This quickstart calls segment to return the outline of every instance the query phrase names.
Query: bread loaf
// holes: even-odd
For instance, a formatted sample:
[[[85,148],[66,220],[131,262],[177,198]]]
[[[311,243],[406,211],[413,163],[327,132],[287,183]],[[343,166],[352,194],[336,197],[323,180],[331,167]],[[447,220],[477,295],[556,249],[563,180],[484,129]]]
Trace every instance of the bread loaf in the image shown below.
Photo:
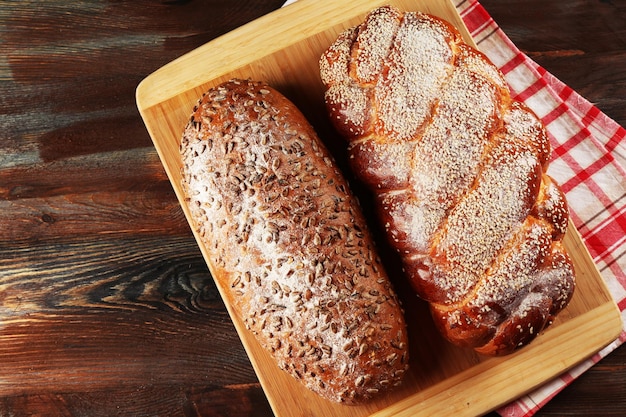
[[[407,335],[401,307],[377,255],[360,210],[330,155],[300,111],[276,90],[260,82],[231,80],[206,92],[195,108],[182,137],[183,187],[197,234],[210,255],[209,264],[212,275],[222,288],[227,288],[227,300],[262,346],[270,352],[279,367],[325,398],[336,402],[357,403],[400,383],[408,365]]]
[[[434,16],[418,12],[405,12],[386,6],[372,11],[361,25],[345,31],[319,60],[328,111],[336,128],[347,138],[352,169],[373,191],[380,216],[392,246],[400,253],[406,273],[418,294],[429,302],[434,320],[444,336],[452,342],[490,355],[507,354],[531,341],[568,304],[575,286],[573,266],[562,242],[568,223],[568,210],[564,194],[546,173],[551,150],[546,132],[537,116],[525,105],[513,99],[501,72],[481,53],[464,42],[455,27]]]

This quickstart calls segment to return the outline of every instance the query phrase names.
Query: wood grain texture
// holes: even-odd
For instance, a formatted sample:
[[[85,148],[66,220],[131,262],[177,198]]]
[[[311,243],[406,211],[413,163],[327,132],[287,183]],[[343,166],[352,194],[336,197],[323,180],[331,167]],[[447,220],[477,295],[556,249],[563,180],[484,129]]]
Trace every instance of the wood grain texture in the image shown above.
[[[271,416],[271,410],[214,284],[135,106],[135,88],[141,79],[170,61],[247,22],[278,8],[283,0],[125,2],[48,0],[40,2],[3,2],[0,11],[0,295],[0,415],[29,416]],[[625,3],[621,1],[483,0],[482,4],[518,46],[554,74],[579,91],[624,126],[626,122],[626,90]],[[539,415],[623,415],[626,411],[626,349],[620,348],[573,383],[541,410]]]
[[[0,9],[2,32],[0,68],[0,318],[0,415],[92,416],[199,415],[268,415],[272,413],[200,254],[134,103],[134,90],[141,79],[160,66],[206,42],[278,7],[282,1],[194,2],[68,2],[46,1],[34,8],[30,3],[4,3]]]

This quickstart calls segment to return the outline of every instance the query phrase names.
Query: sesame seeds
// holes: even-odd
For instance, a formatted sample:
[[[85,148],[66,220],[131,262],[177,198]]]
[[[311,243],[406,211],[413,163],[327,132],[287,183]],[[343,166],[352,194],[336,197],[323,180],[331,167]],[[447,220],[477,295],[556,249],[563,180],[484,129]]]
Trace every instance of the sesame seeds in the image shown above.
[[[369,14],[355,40],[356,47],[351,51],[354,55],[354,72],[353,76],[362,83],[367,83],[374,82],[377,78],[382,69],[400,24],[401,17],[399,11],[388,8],[380,8]]]
[[[436,306],[434,315],[452,339],[455,332],[468,340],[455,340],[463,344],[485,345],[483,352],[504,351],[496,343],[515,345],[529,340],[543,328],[545,319],[563,308],[573,289],[573,273],[569,262],[563,259],[552,276],[561,292],[545,297],[532,295],[552,268],[553,246],[559,244],[567,227],[567,205],[561,191],[545,173],[549,162],[550,146],[546,132],[538,118],[523,104],[512,100],[503,75],[482,54],[463,42],[454,28],[434,17],[416,12],[402,13],[389,5],[372,11],[362,24],[345,32],[320,60],[322,80],[327,88],[326,99],[332,120],[348,141],[352,167],[377,196],[382,221],[391,243],[403,257],[406,268],[421,295]],[[523,338],[504,342],[508,321],[529,311],[533,321],[523,324]]]
[[[426,122],[436,98],[447,75],[452,58],[452,49],[440,28],[416,13],[406,13],[402,22],[396,33],[394,42],[386,61],[387,67],[385,72],[381,73],[380,78],[374,89],[379,121],[378,130],[381,134],[390,134],[399,139],[407,139],[413,136]]]
[[[438,238],[433,267],[436,272],[440,267],[444,272],[452,269],[452,273],[434,273],[435,278],[441,276],[439,285],[447,288],[447,300],[440,300],[447,303],[458,303],[477,283],[519,226],[530,210],[529,190],[526,186],[528,179],[535,176],[536,161],[533,154],[518,148],[510,151],[503,143],[496,147],[476,182],[476,187],[469,191],[448,214],[445,227]]]

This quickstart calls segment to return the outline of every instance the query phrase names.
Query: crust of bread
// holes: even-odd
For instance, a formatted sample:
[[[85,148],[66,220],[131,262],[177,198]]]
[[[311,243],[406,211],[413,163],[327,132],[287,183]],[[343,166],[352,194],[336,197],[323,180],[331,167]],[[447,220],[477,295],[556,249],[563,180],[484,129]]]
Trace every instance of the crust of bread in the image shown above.
[[[434,319],[442,334],[454,343],[491,355],[507,354],[530,342],[567,305],[575,289],[574,267],[561,242],[568,224],[568,207],[563,193],[547,173],[551,148],[545,129],[536,115],[522,103],[513,99],[502,74],[482,53],[467,45],[454,27],[439,18],[421,12],[402,12],[388,5],[371,12],[363,23],[344,32],[319,60],[328,113],[337,130],[347,138],[352,168],[360,179],[371,188],[377,199],[379,217],[392,244],[402,256],[406,274],[419,295],[430,303]]]
[[[229,302],[263,347],[269,351],[279,367],[323,397],[332,401],[350,404],[362,402],[400,383],[408,366],[407,334],[402,310],[388,278],[382,267],[359,207],[330,155],[303,115],[288,99],[266,84],[247,80],[232,80],[207,91],[196,105],[182,137],[183,186],[195,229],[210,253],[210,270],[214,277],[228,292]]]

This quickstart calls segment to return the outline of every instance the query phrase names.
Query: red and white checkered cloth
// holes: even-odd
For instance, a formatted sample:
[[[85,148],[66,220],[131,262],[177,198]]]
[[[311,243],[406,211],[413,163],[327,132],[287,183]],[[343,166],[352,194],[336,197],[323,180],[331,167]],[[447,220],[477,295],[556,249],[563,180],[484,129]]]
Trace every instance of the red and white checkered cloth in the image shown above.
[[[544,122],[552,142],[553,152],[549,173],[562,187],[568,199],[571,217],[622,312],[622,318],[626,321],[626,130],[570,88],[533,61],[515,46],[477,0],[458,0],[456,7],[477,45],[503,73],[515,98],[526,103]],[[499,409],[499,413],[506,417],[527,417],[533,415],[562,389],[612,351],[626,340],[626,327],[618,339],[591,358],[534,391]],[[291,0],[284,5],[297,1]]]

